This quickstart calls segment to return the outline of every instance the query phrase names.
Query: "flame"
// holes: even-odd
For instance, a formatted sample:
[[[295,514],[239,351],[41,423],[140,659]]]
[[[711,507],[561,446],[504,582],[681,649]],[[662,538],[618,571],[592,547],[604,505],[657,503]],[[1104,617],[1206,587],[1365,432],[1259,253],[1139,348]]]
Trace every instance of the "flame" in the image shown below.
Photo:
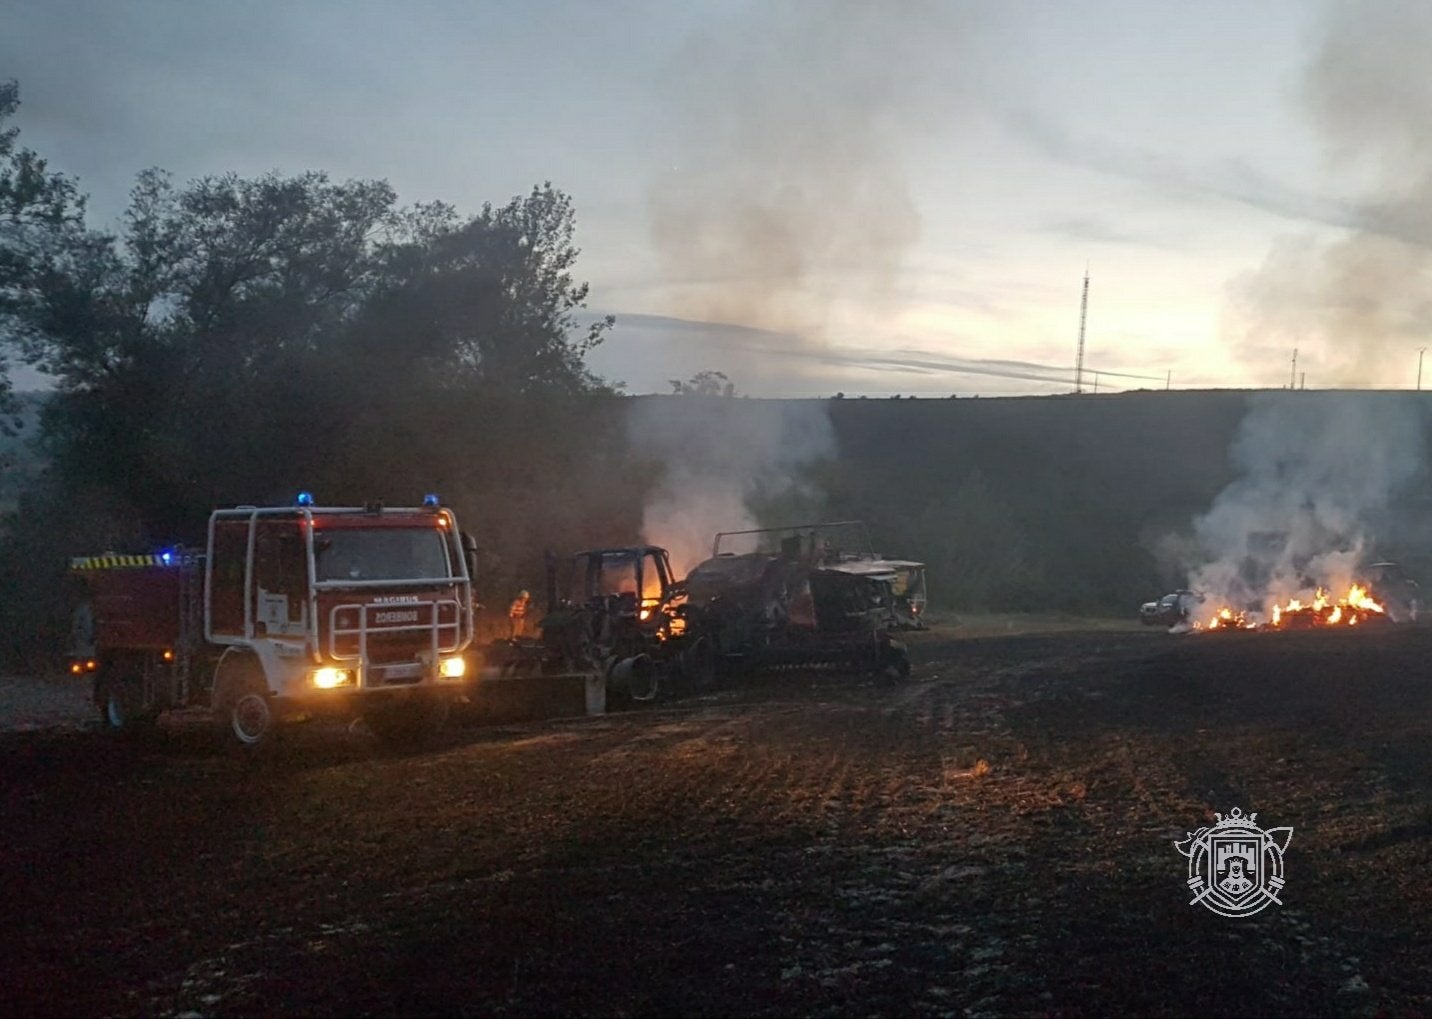
[[[1327,589],[1320,587],[1315,590],[1310,602],[1305,602],[1300,598],[1290,598],[1285,603],[1271,605],[1269,621],[1260,625],[1248,620],[1244,613],[1225,606],[1217,611],[1206,625],[1206,629],[1282,629],[1339,626],[1355,626],[1373,618],[1386,618],[1384,606],[1373,598],[1369,589],[1353,583],[1344,597],[1334,599]]]
[[[1243,612],[1237,612],[1225,605],[1212,617],[1207,626],[1208,629],[1250,629],[1255,625],[1248,622]]]

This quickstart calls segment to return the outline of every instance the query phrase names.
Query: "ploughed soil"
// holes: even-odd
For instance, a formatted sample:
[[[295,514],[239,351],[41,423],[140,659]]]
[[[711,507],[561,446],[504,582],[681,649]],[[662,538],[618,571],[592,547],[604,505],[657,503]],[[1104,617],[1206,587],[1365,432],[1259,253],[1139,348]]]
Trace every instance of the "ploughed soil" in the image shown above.
[[[793,1014],[1432,1014],[1432,630],[1387,628],[1362,632],[1200,635],[1094,630],[957,639],[949,629],[913,637],[914,679],[893,689],[850,674],[788,672],[743,680],[715,694],[600,718],[455,728],[423,752],[386,752],[358,729],[302,728],[268,759],[248,763],[212,746],[203,729],[172,728],[138,741],[117,741],[90,727],[41,726],[0,736],[0,982],[9,1014]],[[1234,920],[1189,903],[1187,863],[1172,843],[1236,806],[1268,827],[1293,826],[1280,905]]]

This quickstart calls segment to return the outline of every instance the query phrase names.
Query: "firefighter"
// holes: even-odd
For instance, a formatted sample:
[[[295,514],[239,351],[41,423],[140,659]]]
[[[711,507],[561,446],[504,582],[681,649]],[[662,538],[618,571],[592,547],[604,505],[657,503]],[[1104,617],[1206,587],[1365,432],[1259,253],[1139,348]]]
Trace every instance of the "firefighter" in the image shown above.
[[[527,615],[530,607],[531,599],[530,593],[525,589],[520,591],[518,595],[512,602],[509,609],[510,639],[514,640],[524,635]]]

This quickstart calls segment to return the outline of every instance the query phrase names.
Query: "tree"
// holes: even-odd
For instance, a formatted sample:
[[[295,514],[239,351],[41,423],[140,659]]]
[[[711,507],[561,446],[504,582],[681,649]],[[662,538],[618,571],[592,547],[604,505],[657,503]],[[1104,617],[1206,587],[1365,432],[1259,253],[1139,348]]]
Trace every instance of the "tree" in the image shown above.
[[[323,174],[208,177],[177,189],[165,173],[151,169],[139,174],[120,228],[114,235],[86,230],[81,219],[70,222],[60,244],[21,265],[1,314],[30,362],[59,380],[43,426],[63,485],[105,488],[119,504],[133,505],[145,529],[162,538],[181,533],[215,504],[286,498],[294,488],[320,485],[366,498],[393,486],[418,487],[487,449],[494,435],[512,435],[502,450],[537,465],[549,454],[528,436],[527,421],[555,398],[576,396],[603,388],[582,361],[613,321],[608,317],[580,330],[574,314],[585,302],[588,287],[572,280],[574,216],[570,199],[549,184],[465,220],[441,203],[402,209],[385,181],[332,182]]]
[[[718,371],[704,370],[695,374],[688,381],[668,380],[675,395],[719,396],[730,397],[735,396],[735,386],[729,380],[725,373]]]
[[[18,84],[13,80],[0,82],[0,431],[13,435],[18,426],[8,367],[8,354],[28,337],[25,312],[38,279],[53,271],[54,263],[83,221],[84,201],[71,178],[50,171],[45,160],[28,148],[17,148],[18,128],[4,126],[20,107]]]
[[[614,393],[583,362],[614,321],[577,319],[589,289],[573,278],[575,217],[570,198],[548,184],[465,218],[441,202],[402,208],[386,181],[331,181],[325,174],[208,177],[180,186],[157,168],[139,174],[122,221],[110,232],[88,229],[75,185],[16,144],[12,129],[0,141],[0,344],[56,379],[39,427],[49,462],[0,527],[0,595],[16,595],[13,611],[0,605],[0,621],[26,631],[25,605],[63,605],[56,589],[17,598],[28,582],[56,587],[61,581],[26,566],[38,556],[58,571],[67,554],[172,541],[201,542],[208,510],[216,505],[288,501],[299,488],[315,489],[330,504],[419,497],[435,489],[503,556],[512,577],[559,523],[574,516],[610,533],[640,495],[634,480],[622,486],[621,424],[608,399]],[[18,103],[12,83],[0,89],[0,127]]]
[[[582,361],[615,321],[611,315],[580,328],[574,313],[585,305],[589,285],[574,282],[570,271],[580,251],[573,244],[575,217],[570,197],[546,183],[498,208],[486,203],[478,215],[463,221],[446,205],[421,206],[407,214],[382,252],[386,277],[384,289],[369,311],[378,342],[401,325],[414,349],[453,385],[522,393],[576,393],[602,387]]]

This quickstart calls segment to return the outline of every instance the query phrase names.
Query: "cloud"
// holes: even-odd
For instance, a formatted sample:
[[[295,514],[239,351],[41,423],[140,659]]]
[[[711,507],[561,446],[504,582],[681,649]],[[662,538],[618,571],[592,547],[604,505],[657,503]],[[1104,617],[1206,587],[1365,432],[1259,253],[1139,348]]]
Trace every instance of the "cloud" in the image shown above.
[[[1171,247],[1167,240],[1120,230],[1109,221],[1078,217],[1070,217],[1046,222],[1039,229],[1046,233],[1067,237],[1079,241],[1118,245],[1132,245],[1163,248]]]
[[[669,347],[673,341],[698,348],[711,367],[725,371],[743,388],[748,379],[771,374],[774,361],[930,379],[967,377],[1023,381],[1073,388],[1073,366],[1008,359],[973,358],[909,348],[883,348],[840,345],[814,345],[798,334],[728,324],[696,321],[666,316],[617,313],[617,336],[624,330],[656,337]],[[1087,385],[1097,371],[1101,377],[1135,382],[1164,382],[1163,376],[1085,366]],[[732,357],[757,370],[746,376],[727,368]]]
[[[1210,198],[1237,203],[1285,220],[1375,233],[1419,246],[1429,243],[1428,220],[1414,203],[1382,199],[1355,202],[1300,190],[1279,181],[1237,157],[1204,164],[1090,135],[1077,135],[1027,109],[1010,113],[1006,121],[1012,130],[1030,140],[1050,158],[1156,188],[1167,196],[1191,200]]]

